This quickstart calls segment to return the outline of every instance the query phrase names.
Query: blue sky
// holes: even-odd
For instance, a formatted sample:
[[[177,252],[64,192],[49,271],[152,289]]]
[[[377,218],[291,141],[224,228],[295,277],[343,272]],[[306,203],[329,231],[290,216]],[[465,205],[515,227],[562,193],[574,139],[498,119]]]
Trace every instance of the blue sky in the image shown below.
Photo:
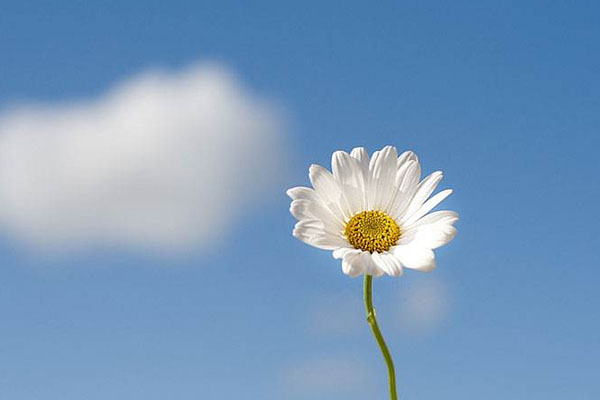
[[[401,398],[408,399],[597,399],[600,395],[596,364],[600,354],[598,219],[596,199],[600,193],[598,157],[600,114],[599,6],[594,2],[457,2],[385,4],[253,2],[253,6],[226,2],[112,2],[97,7],[84,2],[5,2],[0,17],[0,114],[20,104],[83,102],[103,96],[108,89],[152,67],[175,72],[199,62],[217,63],[235,72],[249,95],[268,99],[285,113],[286,128],[282,130],[280,173],[264,191],[261,206],[242,208],[228,224],[230,230],[214,242],[175,253],[108,245],[56,254],[34,251],[5,231],[0,244],[0,399],[93,399],[346,399],[385,398],[384,367],[362,316],[361,280],[345,277],[329,253],[308,247],[291,236],[293,222],[284,192],[287,187],[308,184],[307,169],[312,162],[328,166],[331,151],[365,145],[371,152],[387,144],[418,152],[425,172],[444,170],[442,186],[456,189],[444,206],[459,212],[458,235],[451,244],[436,251],[438,267],[431,275],[409,271],[401,278],[375,280],[375,302],[382,328],[397,362]]]

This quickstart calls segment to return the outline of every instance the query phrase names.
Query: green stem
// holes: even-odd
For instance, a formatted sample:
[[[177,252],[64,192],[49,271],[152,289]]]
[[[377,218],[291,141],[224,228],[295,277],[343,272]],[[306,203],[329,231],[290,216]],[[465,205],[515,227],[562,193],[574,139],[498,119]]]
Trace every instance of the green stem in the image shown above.
[[[364,302],[367,320],[383,356],[385,360],[388,372],[388,382],[389,386],[390,400],[397,400],[397,396],[394,367],[392,358],[379,328],[376,319],[375,311],[372,304],[372,275],[365,275],[364,282]]]

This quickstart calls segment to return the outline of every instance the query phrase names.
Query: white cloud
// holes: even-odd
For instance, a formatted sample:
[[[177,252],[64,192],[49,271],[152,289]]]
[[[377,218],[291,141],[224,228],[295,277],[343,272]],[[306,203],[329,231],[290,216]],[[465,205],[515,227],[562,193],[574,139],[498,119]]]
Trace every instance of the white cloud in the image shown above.
[[[229,229],[237,216],[263,196],[262,192],[272,187],[282,166],[284,148],[279,114],[274,105],[248,92],[230,71],[216,64],[199,64],[178,72],[147,71],[115,86],[98,98],[70,103],[39,105],[23,105],[0,113],[0,228],[12,236],[38,248],[58,249],[105,245],[156,247],[168,250],[178,250],[216,241]]]
[[[451,300],[450,292],[445,284],[441,281],[429,276],[422,276],[417,279],[411,281],[409,286],[403,287],[398,304],[398,310],[397,327],[406,333],[419,334],[431,331],[440,325],[444,320],[449,312]]]
[[[308,360],[293,366],[283,372],[281,382],[285,392],[286,398],[297,396],[312,398],[330,398],[334,395],[346,395],[350,394],[359,395],[371,389],[374,379],[372,371],[356,359],[331,357]]]
[[[451,310],[452,298],[450,290],[444,282],[432,275],[416,274],[398,279],[393,288],[374,289],[375,295],[374,306],[378,313],[378,319],[384,330],[384,336],[390,336],[397,332],[412,334],[421,334],[435,331],[444,321]],[[365,318],[362,293],[349,293],[345,292],[322,294],[316,297],[309,305],[305,321],[306,331],[314,336],[330,338],[369,334],[368,326]],[[377,280],[376,285],[389,283],[384,278]]]
[[[306,319],[307,330],[311,335],[328,337],[345,336],[368,332],[368,326],[366,322],[362,300],[360,291],[353,296],[346,294],[333,293],[323,294],[314,299],[308,308]]]

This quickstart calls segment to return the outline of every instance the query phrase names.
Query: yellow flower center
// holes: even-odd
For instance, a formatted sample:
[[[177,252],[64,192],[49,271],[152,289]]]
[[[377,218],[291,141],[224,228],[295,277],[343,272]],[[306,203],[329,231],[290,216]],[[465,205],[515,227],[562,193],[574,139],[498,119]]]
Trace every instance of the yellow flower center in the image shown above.
[[[348,241],[354,248],[371,252],[383,252],[388,250],[395,245],[400,237],[400,229],[393,219],[381,211],[363,211],[351,217],[345,228],[345,235]]]

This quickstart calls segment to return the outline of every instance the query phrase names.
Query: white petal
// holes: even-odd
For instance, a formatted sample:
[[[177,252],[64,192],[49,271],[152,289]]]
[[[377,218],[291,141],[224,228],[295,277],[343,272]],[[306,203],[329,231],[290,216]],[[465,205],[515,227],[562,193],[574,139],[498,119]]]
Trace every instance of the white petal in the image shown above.
[[[333,235],[326,234],[324,235],[320,235],[312,238],[308,244],[323,249],[330,250],[334,250],[341,247],[349,245],[344,239]]]
[[[433,251],[429,249],[415,245],[410,244],[408,245],[398,245],[389,250],[400,260],[400,262],[407,268],[418,270],[424,272],[429,272],[435,268],[435,259]]]
[[[409,160],[402,164],[398,169],[396,173],[394,185],[401,189],[405,191],[409,186],[409,182],[414,179],[413,175],[416,175],[417,168],[417,164],[414,160]],[[406,176],[411,176],[410,180]]]
[[[427,248],[434,249],[439,247],[447,243],[452,240],[456,233],[456,229],[452,226],[458,219],[458,215],[454,211],[442,210],[431,213],[421,218],[411,225],[406,225],[402,227],[402,235],[398,243],[405,244],[414,243]]]
[[[362,210],[362,203],[364,191],[364,181],[358,160],[352,157],[348,153],[341,151],[335,151],[332,156],[332,167],[333,175],[344,195],[350,214],[354,215]]]
[[[357,147],[352,149],[350,155],[354,158],[358,160],[361,164],[366,164],[368,167],[369,161],[369,157],[368,153],[364,147]]]
[[[297,223],[294,228],[293,232],[293,236],[309,245],[322,249],[329,250],[333,250],[343,246],[348,246],[347,242],[342,238],[325,232],[319,225],[314,223],[314,221],[306,220]]]
[[[364,264],[363,264],[360,252],[354,252],[346,254],[342,261],[342,269],[343,273],[351,277],[356,277],[365,273]]]
[[[400,261],[392,254],[388,252],[382,253],[378,253],[376,252],[372,254],[372,258],[375,264],[387,274],[391,276],[400,276],[402,273],[402,265]]]
[[[341,200],[342,198],[342,193],[333,176],[328,170],[318,165],[314,164],[309,168],[309,177],[312,184],[321,199],[338,219],[342,223],[349,218],[347,208]]]
[[[293,216],[300,221],[307,219],[315,219],[321,221],[325,229],[333,233],[341,233],[344,229],[342,225],[331,212],[329,208],[325,207],[322,203],[303,199],[299,199],[297,200],[293,200],[290,206],[290,211]]]
[[[420,174],[420,168],[417,162],[409,159],[398,171],[395,180],[397,191],[392,203],[388,209],[389,211],[388,215],[397,220],[399,220],[405,213],[418,187],[418,182]]]
[[[427,214],[414,223],[405,227],[408,229],[422,225],[430,224],[440,222],[444,222],[450,224],[452,224],[458,220],[458,215],[456,212],[447,210],[441,210],[431,213]]]
[[[325,226],[322,221],[314,219],[305,219],[296,223],[293,232],[294,236],[312,245],[312,241],[314,237],[329,236],[334,237],[340,239],[344,244],[336,247],[338,247],[348,244],[340,233],[328,230]]]
[[[318,224],[311,220],[302,220],[294,225],[294,229],[292,233],[295,237],[307,243],[314,237],[325,234],[325,230],[322,224]]]
[[[307,200],[294,200],[290,205],[290,213],[298,220],[311,219],[315,217],[308,212]]]
[[[315,240],[316,240],[321,237],[319,236],[315,236],[309,237],[303,236],[300,234],[295,230],[293,232],[294,237],[311,246],[324,250],[332,250],[338,247],[339,246],[331,245],[323,245],[315,244]]]
[[[312,164],[309,169],[309,178],[314,188],[321,198],[326,199],[334,199],[336,200],[340,193],[339,187],[337,185],[330,171],[321,166],[316,164]]]
[[[435,249],[446,244],[451,240],[452,240],[456,233],[456,228],[449,224],[440,222],[418,226],[403,233],[398,243],[399,244],[412,244],[431,249]]]
[[[420,166],[418,162],[413,160],[409,160],[399,169],[395,179],[396,180],[395,184],[397,184],[401,190],[405,192],[417,187],[419,182],[421,171]]]
[[[441,171],[436,171],[425,178],[419,184],[406,212],[409,216],[410,215],[420,208],[433,192],[439,183],[442,179],[443,175]]]
[[[369,156],[367,152],[364,147],[357,147],[352,150],[350,154],[353,158],[357,160],[359,168],[361,172],[362,180],[362,188],[363,192],[362,195],[361,210],[366,210],[370,209],[368,192],[369,193],[371,189],[371,180],[369,168],[370,161]]]
[[[426,215],[410,225],[406,225],[402,227],[402,235],[398,243],[403,244],[415,243],[427,248],[434,249],[446,244],[456,235],[456,229],[452,225],[458,220],[458,216],[456,212],[445,210],[430,213]]]
[[[339,247],[341,248],[336,249],[332,252],[333,258],[337,259],[341,259],[350,254],[359,253],[362,251],[351,247]]]
[[[399,169],[405,164],[409,161],[413,161],[418,163],[418,158],[414,152],[410,151],[405,151],[398,157],[397,164],[397,168]]]
[[[413,223],[426,214],[430,211],[440,203],[453,192],[451,189],[447,189],[438,193],[425,202],[422,206],[411,215],[407,214],[401,219],[400,224],[403,225],[408,225]]]
[[[332,170],[334,178],[341,184],[354,184],[356,183],[354,171],[354,166],[357,161],[347,153],[343,151],[335,151],[332,155]]]
[[[373,183],[369,197],[373,200],[370,205],[374,210],[384,210],[389,204],[396,190],[394,184],[397,171],[397,156],[396,149],[392,146],[386,146],[380,151],[374,153],[369,166]]]
[[[315,200],[315,201],[319,199],[317,194],[314,189],[306,187],[295,187],[287,190],[286,193],[292,200],[304,199],[311,200]]]
[[[367,251],[363,251],[360,255],[364,268],[366,274],[373,275],[371,276],[377,277],[381,276],[386,272],[382,269],[373,261],[372,254]]]

